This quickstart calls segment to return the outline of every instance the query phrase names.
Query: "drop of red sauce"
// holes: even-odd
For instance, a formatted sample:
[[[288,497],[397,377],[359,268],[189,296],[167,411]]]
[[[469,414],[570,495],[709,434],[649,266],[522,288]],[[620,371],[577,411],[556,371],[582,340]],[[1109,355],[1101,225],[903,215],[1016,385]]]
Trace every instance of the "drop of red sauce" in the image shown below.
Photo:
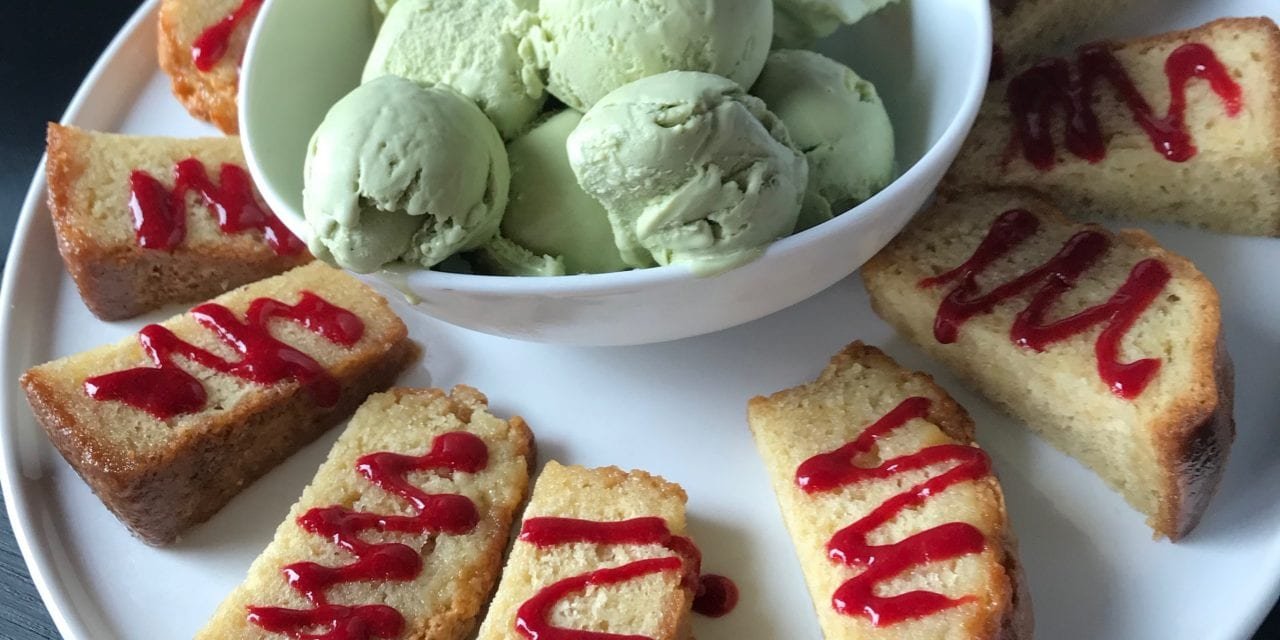
[[[429,494],[409,483],[409,472],[474,473],[488,467],[488,449],[483,440],[470,433],[454,432],[435,437],[431,451],[419,457],[384,451],[363,456],[357,461],[356,470],[378,487],[407,501],[417,514],[405,516],[358,512],[339,506],[313,508],[298,518],[300,528],[331,541],[357,558],[353,563],[336,568],[308,562],[290,564],[282,570],[291,587],[314,606],[306,610],[256,606],[248,607],[248,621],[268,631],[299,639],[358,640],[401,637],[406,623],[400,611],[385,605],[342,606],[328,603],[327,591],[338,585],[355,582],[404,582],[416,579],[422,572],[423,563],[420,551],[401,543],[368,543],[360,537],[365,531],[462,535],[472,532],[479,521],[479,514],[472,500],[457,494]]]
[[[1082,333],[1100,324],[1104,326],[1094,345],[1099,376],[1117,396],[1131,400],[1140,395],[1159,371],[1161,360],[1149,358],[1129,363],[1118,362],[1121,342],[1137,320],[1166,287],[1172,276],[1167,267],[1158,260],[1148,259],[1138,263],[1125,281],[1107,301],[1056,321],[1046,321],[1047,314],[1063,296],[1074,288],[1081,275],[1100,260],[1110,248],[1111,240],[1100,231],[1088,230],[1077,233],[1048,261],[982,294],[978,293],[977,277],[1039,230],[1040,220],[1025,209],[1013,209],[1000,216],[969,259],[946,273],[921,280],[919,285],[926,288],[955,283],[939,307],[934,326],[935,339],[944,344],[955,343],[961,326],[971,318],[991,312],[998,304],[1028,292],[1033,292],[1030,302],[1016,317],[1011,327],[1010,338],[1016,344],[1038,351]]]
[[[1166,116],[1158,116],[1106,42],[1080,47],[1075,65],[1062,58],[1046,59],[1014,77],[1007,87],[1006,98],[1014,123],[1014,141],[1021,146],[1024,158],[1041,171],[1051,170],[1058,162],[1053,134],[1055,111],[1062,110],[1065,123],[1065,145],[1072,154],[1091,163],[1099,162],[1106,157],[1106,141],[1095,111],[1095,86],[1102,80],[1109,84],[1130,112],[1134,121],[1145,131],[1156,151],[1172,162],[1184,162],[1195,156],[1197,150],[1185,120],[1187,105],[1186,93],[1188,84],[1193,79],[1205,80],[1222,101],[1228,116],[1235,117],[1242,108],[1243,90],[1209,46],[1198,43],[1183,44],[1170,54],[1165,65],[1171,101]]]
[[[206,29],[195,40],[192,47],[192,55],[195,66],[202,72],[208,72],[224,58],[229,48],[231,38],[241,24],[253,18],[263,4],[263,0],[243,0],[240,6],[234,11]]]
[[[739,591],[737,586],[731,579],[719,575],[709,574],[700,577],[698,593],[693,604],[693,610],[700,615],[713,618],[723,617],[735,609],[739,600]]]
[[[287,229],[282,222],[259,201],[249,174],[242,168],[233,164],[222,164],[219,177],[221,184],[213,184],[201,160],[190,158],[177,163],[174,172],[175,186],[170,190],[154,177],[144,171],[134,171],[131,175],[130,207],[134,222],[136,242],[143,248],[170,251],[182,243],[186,236],[187,192],[196,192],[217,216],[221,231],[228,234],[259,230],[276,255],[295,255],[305,248],[302,242]]]
[[[319,363],[304,353],[272,336],[267,327],[273,319],[290,320],[338,345],[351,347],[363,336],[364,325],[358,316],[310,292],[303,292],[298,303],[292,306],[269,298],[260,298],[251,302],[243,322],[230,310],[212,302],[193,308],[191,314],[200,325],[212,332],[225,344],[241,354],[241,360],[233,362],[186,342],[161,325],[148,325],[137,334],[140,345],[154,365],[115,372],[86,379],[84,386],[87,395],[97,401],[119,401],[146,412],[161,420],[202,410],[207,405],[207,394],[202,382],[175,364],[175,357],[180,357],[207,368],[258,384],[271,385],[288,379],[297,380],[309,390],[318,405],[326,407],[335,405],[340,395],[339,383]]]
[[[529,640],[652,640],[644,636],[566,629],[553,626],[549,621],[553,609],[561,601],[592,586],[610,586],[669,571],[681,572],[683,586],[698,595],[708,598],[704,606],[714,618],[728,614],[737,602],[737,587],[727,578],[720,576],[706,576],[700,580],[701,553],[689,538],[671,534],[665,520],[653,516],[622,521],[604,522],[552,517],[539,517],[526,520],[518,539],[541,548],[576,543],[642,545],[659,544],[671,549],[675,556],[642,560],[615,567],[598,570],[564,579],[543,588],[518,608],[515,630]]]
[[[802,463],[797,470],[795,481],[804,492],[811,494],[828,492],[869,480],[883,479],[949,462],[957,463],[954,467],[886,500],[869,514],[836,533],[828,543],[828,555],[833,562],[864,569],[861,573],[843,583],[832,596],[832,607],[843,615],[864,617],[876,626],[885,626],[926,616],[973,601],[973,597],[950,598],[941,594],[922,590],[887,596],[878,594],[876,586],[921,565],[982,552],[986,547],[985,537],[978,529],[966,523],[949,523],[920,532],[894,543],[878,545],[868,542],[869,535],[906,509],[918,507],[931,497],[958,483],[984,477],[990,473],[989,458],[977,447],[950,444],[928,447],[915,453],[883,461],[876,468],[856,466],[857,457],[870,453],[877,441],[914,419],[927,417],[931,401],[922,396],[907,399],[865,430],[853,441],[836,450],[816,455]]]

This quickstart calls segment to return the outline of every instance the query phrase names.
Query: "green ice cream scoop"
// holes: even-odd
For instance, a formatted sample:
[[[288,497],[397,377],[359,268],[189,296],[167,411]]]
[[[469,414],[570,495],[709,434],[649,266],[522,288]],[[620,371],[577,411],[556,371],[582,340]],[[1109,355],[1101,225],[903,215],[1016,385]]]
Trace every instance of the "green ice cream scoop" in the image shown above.
[[[869,198],[888,184],[893,178],[895,149],[892,125],[884,106],[873,85],[842,64],[814,52],[802,50],[782,50],[771,53],[764,71],[752,92],[766,103],[785,123],[793,141],[805,153],[809,166],[809,188],[799,225],[802,230],[816,225]]]
[[[365,82],[387,75],[401,76],[424,85],[447,85],[475,101],[507,139],[517,135],[536,117],[545,99],[545,86],[532,46],[526,37],[536,20],[534,0],[399,0],[390,6],[365,66],[363,77]]]
[[[612,227],[604,207],[581,188],[569,163],[566,145],[569,136],[582,119],[582,115],[571,109],[553,115],[508,145],[512,176],[509,204],[501,227],[504,237],[538,254],[560,257],[569,273],[603,273],[628,269],[615,245]]]
[[[402,78],[388,76],[361,85],[333,106],[311,139],[304,169],[303,210],[311,231],[309,246],[315,256],[356,272],[371,273],[396,259],[430,268],[455,253],[479,247],[496,235],[507,200],[510,175],[505,148],[494,126],[468,98],[445,86],[423,87]]]
[[[774,43],[776,48],[807,47],[817,40],[832,34],[841,26],[853,24],[897,0],[774,0],[775,10],[775,20]]]
[[[794,147],[782,122],[732,80],[700,72],[668,72],[627,84],[598,101],[568,138],[569,161],[583,189],[603,204],[613,226],[615,240],[625,262],[634,267],[682,263],[705,275],[728,269],[754,258],[771,242],[793,232],[806,189],[808,169],[804,156]]]
[[[549,91],[566,104],[583,112],[612,90],[644,77],[674,70],[701,71],[725,76],[744,86],[750,86],[758,76],[771,44],[773,23],[772,0],[540,0],[539,9],[541,36],[532,40],[549,66]]]

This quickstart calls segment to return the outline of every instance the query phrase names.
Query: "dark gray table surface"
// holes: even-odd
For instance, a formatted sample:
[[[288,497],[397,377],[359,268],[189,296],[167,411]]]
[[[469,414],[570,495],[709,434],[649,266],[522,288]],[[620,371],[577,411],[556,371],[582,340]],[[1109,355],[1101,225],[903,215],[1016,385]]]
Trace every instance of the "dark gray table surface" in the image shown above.
[[[136,5],[121,1],[47,0],[40,2],[5,2],[5,18],[0,21],[0,121],[0,246],[6,251],[22,201],[43,149],[44,122],[58,119],[84,75]],[[0,512],[0,640],[55,639],[59,637],[29,577],[24,561],[17,549],[7,517]],[[1254,640],[1280,640],[1280,609],[1276,609],[1256,635]]]

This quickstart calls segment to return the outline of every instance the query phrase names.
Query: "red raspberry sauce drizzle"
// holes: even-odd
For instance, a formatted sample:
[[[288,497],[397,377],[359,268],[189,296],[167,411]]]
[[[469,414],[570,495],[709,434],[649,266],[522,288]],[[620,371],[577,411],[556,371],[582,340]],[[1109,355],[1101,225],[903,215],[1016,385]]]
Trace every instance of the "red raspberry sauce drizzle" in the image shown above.
[[[197,69],[203,72],[208,72],[224,58],[229,48],[231,38],[241,23],[254,17],[263,3],[263,0],[244,0],[237,9],[201,33],[194,42],[192,48],[192,58]]]
[[[139,332],[138,340],[155,367],[141,367],[88,378],[83,385],[88,396],[99,401],[119,401],[146,412],[161,420],[202,410],[207,405],[207,393],[201,381],[175,364],[174,357],[185,358],[203,367],[258,384],[271,385],[289,379],[296,380],[307,387],[318,405],[326,407],[336,405],[340,392],[339,384],[319,363],[304,353],[272,336],[268,328],[273,319],[290,320],[338,345],[350,347],[361,339],[365,326],[358,316],[304,290],[298,303],[292,306],[270,298],[258,298],[250,303],[244,321],[240,321],[230,309],[214,303],[207,303],[192,309],[191,314],[199,324],[215,334],[223,343],[242,354],[242,359],[234,363],[186,342],[161,325],[148,325]]]
[[[856,457],[871,453],[877,441],[914,419],[927,417],[931,401],[920,396],[907,399],[865,430],[853,441],[833,451],[816,455],[799,465],[795,481],[804,492],[811,494],[828,492],[870,480],[880,480],[947,462],[957,463],[954,467],[888,499],[869,514],[836,533],[827,545],[829,559],[848,566],[865,568],[860,574],[842,584],[833,595],[832,606],[840,614],[867,618],[874,626],[884,626],[926,616],[973,601],[975,597],[950,598],[934,592],[914,591],[891,596],[882,596],[875,593],[878,585],[925,563],[946,560],[983,552],[987,545],[983,533],[968,523],[953,522],[920,532],[892,544],[874,545],[867,541],[871,533],[893,519],[904,509],[918,507],[930,497],[956,484],[985,477],[990,473],[989,458],[977,447],[954,444],[932,446],[915,453],[884,461],[877,467],[856,466]]]
[[[567,629],[552,626],[549,621],[554,607],[567,598],[592,586],[601,587],[620,584],[662,572],[682,572],[682,586],[697,593],[694,610],[714,618],[726,615],[737,604],[738,592],[732,581],[722,576],[700,576],[701,553],[689,538],[672,535],[663,518],[647,517],[622,521],[604,522],[552,517],[538,517],[527,520],[522,527],[519,540],[542,548],[575,543],[645,545],[660,544],[671,550],[675,556],[641,560],[616,567],[602,569],[564,579],[543,588],[518,608],[515,630],[529,640],[653,640],[645,636]]]
[[[1146,259],[1135,265],[1127,279],[1107,301],[1056,321],[1046,322],[1045,317],[1059,299],[1075,286],[1080,276],[1106,254],[1112,242],[1103,232],[1092,230],[1081,231],[1070,238],[1057,254],[1041,265],[979,296],[976,278],[996,262],[1039,231],[1040,219],[1026,210],[1015,209],[1002,213],[969,259],[949,272],[921,280],[918,285],[924,289],[957,282],[943,300],[935,317],[934,336],[942,344],[956,342],[960,327],[971,318],[991,312],[998,304],[1030,291],[1039,284],[1026,308],[1017,315],[1011,327],[1010,337],[1015,344],[1038,351],[1082,333],[1099,324],[1105,325],[1095,342],[1095,353],[1099,375],[1115,395],[1127,399],[1137,398],[1156,375],[1161,365],[1160,359],[1148,358],[1129,363],[1119,363],[1120,343],[1137,320],[1166,287],[1172,276],[1167,267],[1157,259]]]
[[[1187,87],[1192,78],[1205,80],[1221,100],[1228,116],[1235,117],[1242,108],[1242,89],[1210,47],[1199,43],[1184,44],[1170,54],[1165,65],[1171,98],[1168,113],[1160,118],[1106,42],[1080,47],[1075,68],[1064,58],[1053,58],[1040,62],[1012,79],[1007,88],[1006,97],[1014,123],[1014,142],[1021,145],[1024,158],[1041,171],[1051,170],[1058,161],[1053,136],[1054,111],[1060,108],[1064,112],[1066,148],[1074,155],[1091,163],[1099,162],[1106,157],[1106,141],[1095,111],[1095,85],[1101,80],[1108,82],[1131,113],[1134,120],[1147,134],[1155,150],[1174,162],[1185,162],[1198,153],[1186,123]]]
[[[339,567],[328,567],[307,561],[284,566],[283,573],[292,588],[306,598],[314,608],[305,610],[258,606],[248,606],[248,621],[268,631],[296,638],[327,640],[363,640],[400,637],[406,622],[399,611],[387,605],[344,606],[328,603],[326,592],[337,585],[355,582],[405,582],[415,580],[424,568],[420,550],[400,543],[368,543],[359,536],[367,531],[425,534],[464,535],[473,531],[481,518],[472,500],[457,494],[428,494],[410,483],[407,477],[410,472],[433,472],[446,475],[453,472],[476,473],[488,466],[488,448],[481,438],[467,432],[452,432],[435,437],[430,452],[418,457],[388,452],[368,454],[357,459],[356,470],[376,486],[407,501],[417,513],[412,517],[353,511],[343,506],[315,507],[297,519],[300,528],[331,541],[356,557],[353,563]]]
[[[217,215],[221,231],[229,235],[254,230],[261,232],[272,250],[279,255],[295,255],[303,250],[304,244],[287,229],[279,219],[259,202],[250,175],[242,168],[233,164],[223,164],[220,170],[219,185],[215,185],[209,177],[204,164],[199,159],[189,158],[179,162],[174,169],[174,187],[169,189],[153,176],[143,171],[134,171],[131,175],[130,209],[133,217],[136,241],[142,248],[171,251],[182,243],[186,235],[187,193],[194,190]]]

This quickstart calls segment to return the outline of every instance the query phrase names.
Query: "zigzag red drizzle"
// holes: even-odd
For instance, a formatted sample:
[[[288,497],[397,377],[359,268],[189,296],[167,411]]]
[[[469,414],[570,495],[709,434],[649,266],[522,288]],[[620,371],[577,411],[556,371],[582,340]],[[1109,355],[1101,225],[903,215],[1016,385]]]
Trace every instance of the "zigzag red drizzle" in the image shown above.
[[[291,320],[336,344],[350,347],[363,337],[364,324],[358,316],[308,291],[303,291],[297,304],[289,305],[270,298],[258,298],[251,302],[242,323],[229,308],[213,303],[207,303],[194,308],[190,313],[199,324],[215,334],[225,344],[243,354],[239,362],[231,362],[185,341],[161,325],[148,325],[139,332],[138,340],[155,367],[140,367],[89,378],[83,383],[86,394],[97,401],[119,401],[144,411],[161,420],[202,410],[207,405],[207,393],[201,381],[175,364],[174,357],[182,357],[209,369],[263,385],[272,385],[288,379],[296,380],[308,388],[316,402],[323,407],[333,406],[339,399],[340,385],[325,368],[309,356],[272,336],[268,327],[274,318]]]
[[[1139,396],[1159,371],[1161,360],[1151,358],[1125,363],[1118,362],[1121,341],[1142,314],[1165,288],[1172,276],[1167,267],[1157,259],[1143,260],[1134,266],[1129,276],[1108,301],[1053,322],[1044,322],[1047,313],[1064,294],[1074,288],[1079,277],[1105,255],[1112,243],[1104,233],[1096,230],[1081,231],[1070,238],[1057,254],[1039,266],[979,296],[976,279],[996,261],[1038,232],[1040,219],[1024,209],[1013,209],[1000,215],[971,257],[950,271],[919,281],[919,287],[926,288],[956,282],[941,303],[935,320],[934,334],[939,343],[948,344],[956,342],[960,327],[971,318],[991,312],[999,304],[1040,286],[1023,311],[1018,314],[1011,327],[1010,338],[1016,344],[1041,352],[1054,343],[1066,340],[1099,324],[1105,325],[1095,342],[1095,354],[1099,376],[1115,395],[1129,400]]]
[[[309,610],[248,606],[248,621],[266,630],[305,640],[369,640],[373,638],[396,638],[404,631],[405,621],[400,611],[385,605],[342,606],[328,603],[326,592],[343,583],[382,581],[404,582],[414,580],[421,574],[423,563],[420,551],[401,543],[367,543],[359,537],[365,531],[462,535],[472,532],[479,521],[479,514],[471,499],[455,494],[428,494],[407,481],[409,472],[474,473],[484,469],[488,462],[488,448],[478,436],[463,432],[454,432],[435,437],[430,453],[417,457],[388,452],[368,454],[356,460],[358,472],[377,486],[408,501],[418,515],[400,516],[353,511],[341,506],[314,508],[298,518],[298,525],[308,532],[328,538],[357,558],[353,563],[336,568],[305,562],[288,565],[282,570],[292,588],[314,605]]]
[[[814,456],[801,464],[796,473],[796,484],[809,494],[834,491],[846,486],[870,480],[880,480],[950,461],[958,464],[947,471],[888,499],[870,513],[834,535],[828,544],[828,555],[834,561],[848,566],[865,568],[860,574],[842,584],[833,595],[832,606],[840,614],[865,617],[878,627],[926,616],[973,601],[974,597],[951,598],[929,591],[914,591],[892,596],[880,596],[875,591],[879,584],[920,565],[982,552],[986,547],[985,535],[968,523],[949,523],[923,531],[892,544],[873,545],[868,542],[868,535],[894,518],[904,509],[921,505],[930,497],[958,483],[983,477],[991,473],[986,453],[975,447],[960,445],[940,445],[926,448],[916,453],[884,461],[878,467],[866,468],[854,465],[856,457],[870,452],[877,441],[914,419],[926,417],[931,403],[927,398],[913,397],[905,400],[848,444],[836,450]]]
[[[529,640],[653,640],[645,636],[570,629],[553,626],[549,621],[554,607],[563,600],[592,586],[601,587],[619,584],[664,572],[678,571],[682,573],[682,587],[697,593],[700,599],[709,592],[702,584],[717,590],[710,595],[717,607],[713,613],[716,617],[727,614],[737,601],[737,590],[728,579],[718,576],[705,576],[700,580],[701,553],[689,538],[672,535],[665,520],[653,516],[623,521],[604,522],[552,517],[527,519],[522,528],[519,540],[541,547],[578,543],[646,545],[662,545],[674,552],[673,556],[641,560],[616,567],[602,569],[564,579],[543,588],[519,607],[515,623],[515,630]]]

